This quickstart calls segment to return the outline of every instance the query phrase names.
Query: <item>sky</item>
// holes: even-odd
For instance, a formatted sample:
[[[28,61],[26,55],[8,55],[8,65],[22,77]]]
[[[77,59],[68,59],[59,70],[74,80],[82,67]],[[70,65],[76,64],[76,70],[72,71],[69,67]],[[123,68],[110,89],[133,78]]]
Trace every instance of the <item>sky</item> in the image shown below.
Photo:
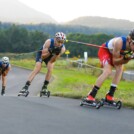
[[[134,9],[133,0],[18,0],[21,2],[25,4],[30,7],[34,8],[36,10],[44,13],[49,15],[58,22],[60,23],[69,21],[79,17],[86,16],[96,16],[112,18],[118,19],[122,19],[129,20],[134,22]]]

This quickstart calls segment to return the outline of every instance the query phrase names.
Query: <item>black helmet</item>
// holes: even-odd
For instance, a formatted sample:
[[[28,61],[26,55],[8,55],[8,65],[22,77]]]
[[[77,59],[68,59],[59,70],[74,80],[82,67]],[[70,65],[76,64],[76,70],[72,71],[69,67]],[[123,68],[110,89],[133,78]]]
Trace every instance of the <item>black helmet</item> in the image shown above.
[[[129,35],[133,41],[134,39],[134,29],[132,29],[129,33]]]

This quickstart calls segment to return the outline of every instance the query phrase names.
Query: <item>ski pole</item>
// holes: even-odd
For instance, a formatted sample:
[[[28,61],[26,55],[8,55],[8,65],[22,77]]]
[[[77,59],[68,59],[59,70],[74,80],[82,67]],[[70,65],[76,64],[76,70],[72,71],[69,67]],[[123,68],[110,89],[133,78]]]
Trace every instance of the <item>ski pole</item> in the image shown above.
[[[81,42],[70,40],[66,40],[66,42],[71,42],[80,44],[84,44],[85,45],[94,47],[98,48],[102,48],[109,49],[107,47],[101,46],[94,44],[87,43]]]

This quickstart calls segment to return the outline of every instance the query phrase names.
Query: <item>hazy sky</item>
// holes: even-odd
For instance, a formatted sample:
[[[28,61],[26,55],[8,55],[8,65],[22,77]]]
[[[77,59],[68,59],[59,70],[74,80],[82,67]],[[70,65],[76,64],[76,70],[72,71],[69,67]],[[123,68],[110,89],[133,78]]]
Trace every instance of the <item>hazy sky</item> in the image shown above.
[[[57,21],[60,22],[64,22],[69,21],[75,18],[82,16],[96,16],[107,17],[112,18],[129,20],[134,22],[134,7],[133,0],[18,0],[33,8],[39,11],[49,15]]]

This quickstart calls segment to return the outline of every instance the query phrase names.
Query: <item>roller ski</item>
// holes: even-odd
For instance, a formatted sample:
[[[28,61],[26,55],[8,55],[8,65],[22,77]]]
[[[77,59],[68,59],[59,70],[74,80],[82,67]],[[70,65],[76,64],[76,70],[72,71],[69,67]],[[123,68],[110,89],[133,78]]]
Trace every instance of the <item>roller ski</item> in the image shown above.
[[[100,107],[101,106],[97,104],[99,103],[94,100],[96,99],[92,100],[88,100],[87,98],[83,98],[81,102],[80,101],[80,106],[85,106],[83,105],[87,106],[96,107],[94,108],[99,109]]]
[[[28,88],[27,90],[24,86],[20,92],[19,92],[18,96],[23,96],[27,97],[29,94]]]
[[[101,101],[98,102],[98,105],[99,107],[104,106],[114,107],[118,109],[121,109],[122,105],[122,102],[121,101],[117,101],[117,102],[112,99],[113,100],[109,100],[105,98],[106,99],[102,98]]]
[[[49,99],[50,95],[50,91],[48,91],[46,86],[43,86],[41,91],[40,92],[40,97],[45,96],[47,96]]]

